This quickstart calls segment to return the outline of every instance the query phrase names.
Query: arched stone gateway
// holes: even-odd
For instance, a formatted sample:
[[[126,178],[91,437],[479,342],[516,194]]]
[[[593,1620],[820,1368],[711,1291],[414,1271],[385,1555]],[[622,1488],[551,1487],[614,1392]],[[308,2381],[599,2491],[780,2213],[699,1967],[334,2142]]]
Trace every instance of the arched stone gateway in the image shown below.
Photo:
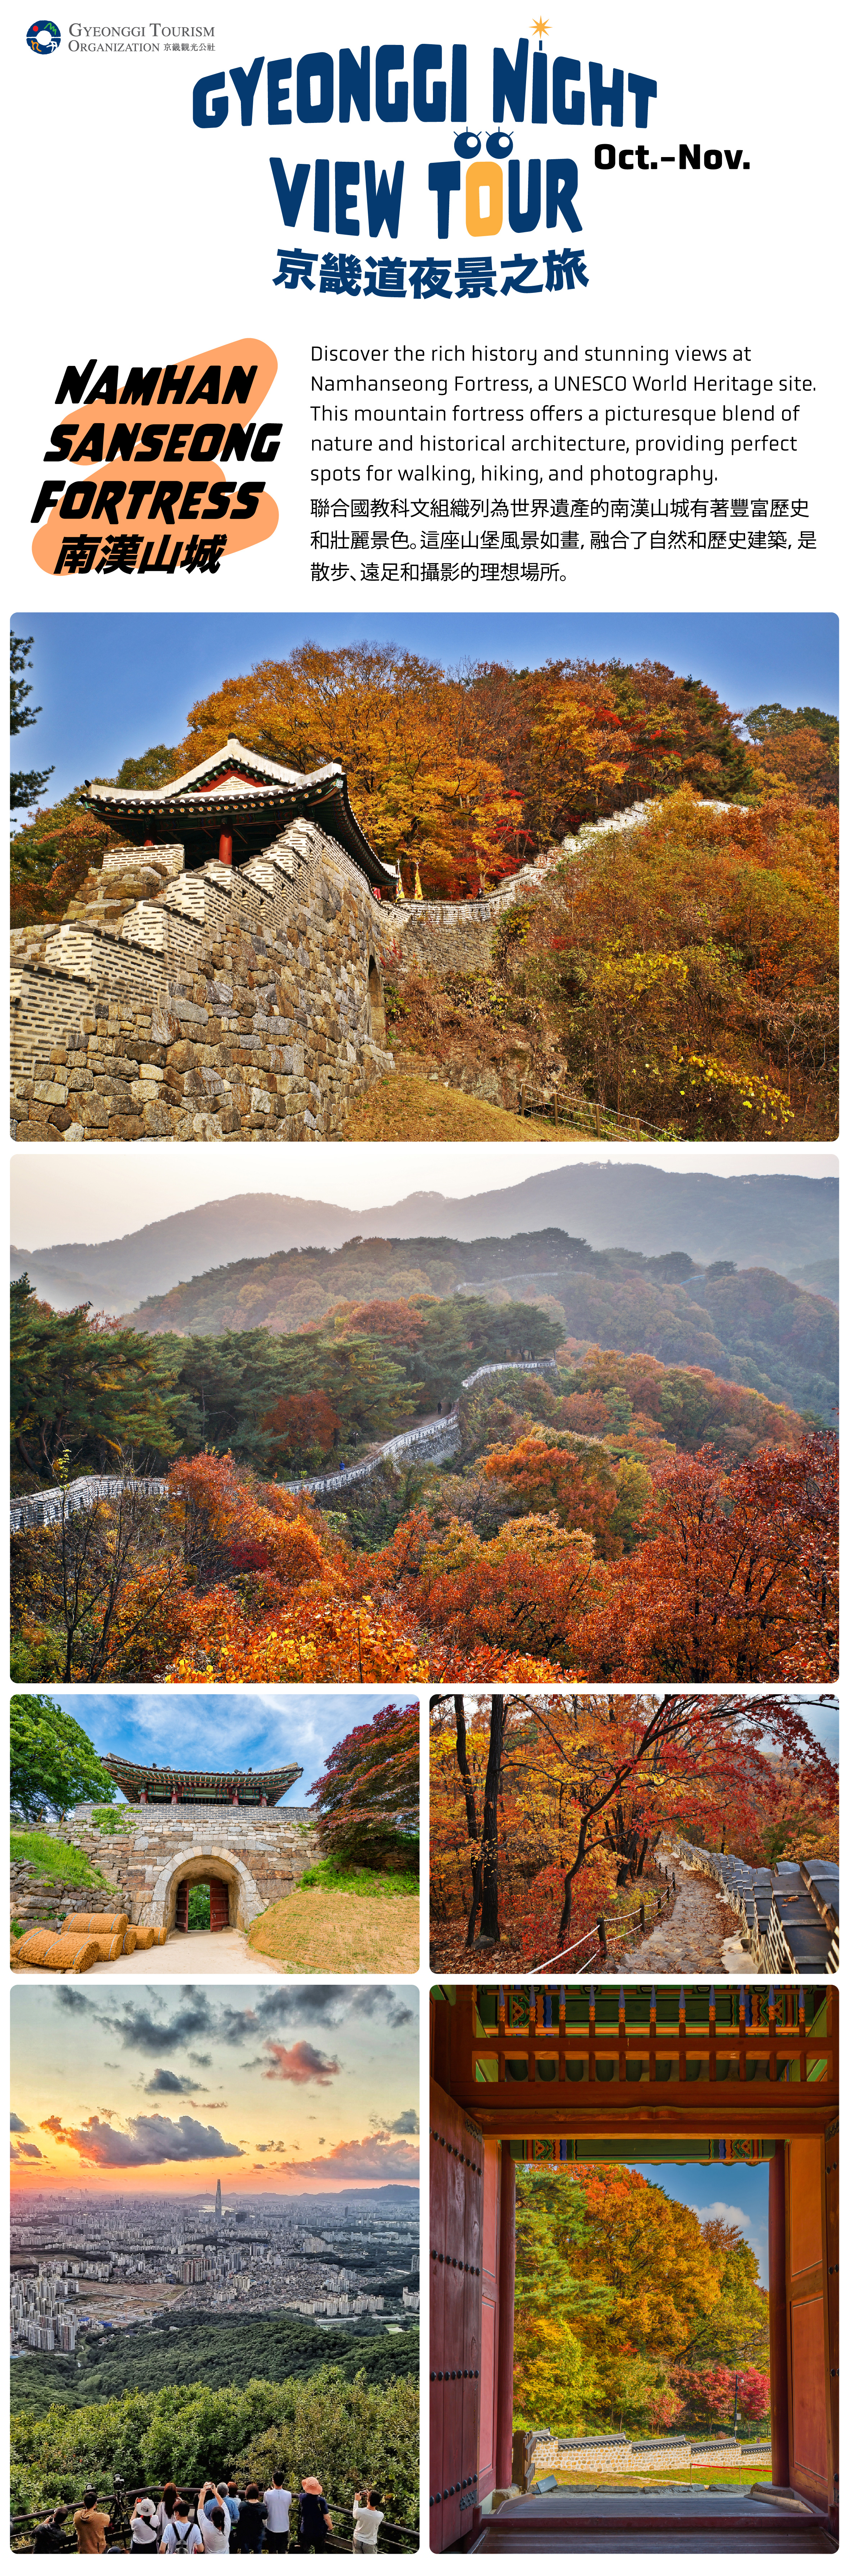
[[[229,1925],[245,1929],[271,1905],[291,1894],[301,1875],[316,1856],[316,1833],[309,1808],[185,1801],[174,1805],[168,1801],[114,1808],[108,1826],[94,1825],[92,1808],[79,1809],[65,1824],[65,1833],[108,1878],[134,1923],[174,1931],[179,1885],[217,1881],[228,1893]],[[277,1775],[267,1775],[272,1790]]]
[[[190,1884],[207,1883],[212,1879],[223,1882],[229,1890],[229,1926],[245,1929],[265,1910],[265,1903],[248,1868],[232,1848],[219,1845],[211,1839],[201,1847],[192,1843],[169,1856],[159,1873],[144,1917],[153,1925],[173,1931],[176,1922],[178,1889],[183,1881]]]

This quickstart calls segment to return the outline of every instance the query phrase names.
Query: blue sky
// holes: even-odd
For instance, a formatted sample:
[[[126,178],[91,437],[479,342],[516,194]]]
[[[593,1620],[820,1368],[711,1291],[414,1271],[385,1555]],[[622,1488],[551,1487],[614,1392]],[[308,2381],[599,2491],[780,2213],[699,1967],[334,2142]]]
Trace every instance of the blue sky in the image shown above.
[[[416,1695],[408,1691],[335,1691],[223,1689],[185,1693],[165,1685],[137,1692],[73,1690],[62,1694],[61,1705],[69,1707],[100,1753],[118,1753],[137,1762],[216,1770],[273,1767],[297,1760],[303,1767],[303,1779],[294,1783],[283,1804],[305,1804],[334,1744],[396,1696],[405,1703]]]
[[[632,2169],[664,2189],[671,2198],[695,2210],[701,2220],[715,2216],[739,2228],[757,2256],[762,2284],[768,2287],[768,2162],[755,2166],[735,2163],[732,2168],[721,2165],[634,2164]]]
[[[34,637],[32,702],[44,710],[36,725],[17,738],[16,759],[27,769],[55,764],[47,795],[52,801],[88,776],[112,776],[127,756],[137,756],[154,743],[180,741],[192,703],[266,657],[281,658],[307,638],[328,646],[355,641],[394,642],[445,665],[478,658],[534,666],[554,656],[660,660],[704,680],[736,711],[773,699],[838,711],[838,620],[830,614],[506,614],[502,611],[398,616],[195,613],[32,613],[12,618],[16,632]]]
[[[794,1706],[804,1715],[813,1736],[823,1747],[829,1759],[836,1764],[839,1759],[839,1716],[837,1699],[828,1694],[809,1696],[795,1693],[790,1695]],[[768,1745],[772,1739],[765,1735],[763,1742]]]

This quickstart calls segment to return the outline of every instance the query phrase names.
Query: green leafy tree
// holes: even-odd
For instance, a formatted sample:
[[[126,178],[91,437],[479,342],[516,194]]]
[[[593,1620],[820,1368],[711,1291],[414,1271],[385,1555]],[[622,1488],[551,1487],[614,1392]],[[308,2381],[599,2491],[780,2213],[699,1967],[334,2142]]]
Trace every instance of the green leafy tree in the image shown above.
[[[10,638],[10,733],[14,738],[23,730],[36,724],[41,708],[26,705],[32,694],[31,683],[22,676],[29,667],[34,637],[22,637],[12,631]],[[35,806],[53,770],[52,765],[45,770],[26,773],[12,771],[10,783],[10,804],[13,812]]]
[[[171,1379],[159,1345],[122,1324],[100,1327],[88,1304],[60,1313],[38,1300],[25,1273],[11,1287],[11,1407],[14,1462],[22,1461],[30,1477],[45,1484],[55,1482],[57,1458],[100,1467],[107,1459],[114,1465],[124,1451],[134,1450],[169,1459],[178,1445],[164,1398]]]
[[[113,781],[107,782],[121,789],[157,788],[180,775],[182,766],[176,752],[162,743],[150,747],[142,756],[126,758]]]
[[[412,2527],[418,2523],[418,2387],[414,2378],[398,2378],[380,2386],[362,2368],[353,2378],[333,2364],[304,2379],[289,2378],[277,2383],[252,2376],[237,2385],[211,2387],[204,2382],[162,2385],[153,2393],[131,2390],[104,2403],[80,2408],[55,2405],[39,2416],[30,2410],[14,2416],[12,2510],[32,2513],[68,2496],[78,2498],[88,2480],[107,2496],[117,2475],[129,2486],[147,2482],[158,2490],[168,2477],[195,2487],[208,2475],[234,2474],[242,2484],[252,2477],[265,2487],[275,2467],[283,2467],[287,2485],[295,2492],[303,2477],[317,2471],[331,2502],[350,2505],[353,2490],[363,2478],[379,2487],[388,2515]]]
[[[801,730],[809,730],[817,733],[829,745],[839,737],[839,718],[818,708],[806,706],[791,710],[779,702],[765,702],[747,713],[744,720],[751,739],[761,743]]]
[[[14,1694],[10,1704],[10,1794],[12,1807],[33,1823],[49,1813],[62,1818],[76,1805],[96,1798],[111,1806],[117,1801],[117,1792],[91,1741],[72,1714],[53,1699],[42,1695]]]

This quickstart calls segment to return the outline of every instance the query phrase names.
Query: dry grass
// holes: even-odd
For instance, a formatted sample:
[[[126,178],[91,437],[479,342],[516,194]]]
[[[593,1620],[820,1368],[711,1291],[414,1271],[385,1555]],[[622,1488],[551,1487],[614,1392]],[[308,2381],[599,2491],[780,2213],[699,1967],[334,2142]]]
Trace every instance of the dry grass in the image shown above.
[[[288,1971],[343,1973],[417,1973],[419,1966],[419,1898],[395,1896],[389,1904],[384,1899],[318,1889],[302,1889],[275,1904],[251,1926],[247,1936],[250,1948]]]
[[[385,1076],[357,1101],[341,1130],[346,1139],[380,1141],[471,1141],[540,1140],[550,1143],[555,1137],[570,1140],[586,1132],[554,1121],[520,1117],[496,1105],[424,1077],[400,1074]]]

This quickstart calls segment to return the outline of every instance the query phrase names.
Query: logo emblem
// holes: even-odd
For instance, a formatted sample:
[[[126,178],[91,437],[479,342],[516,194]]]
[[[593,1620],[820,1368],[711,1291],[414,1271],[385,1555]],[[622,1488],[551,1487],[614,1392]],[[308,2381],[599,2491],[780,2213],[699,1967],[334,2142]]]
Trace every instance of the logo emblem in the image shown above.
[[[29,49],[36,54],[46,55],[57,51],[61,41],[60,31],[55,22],[48,20],[35,20],[29,28],[26,39]]]

